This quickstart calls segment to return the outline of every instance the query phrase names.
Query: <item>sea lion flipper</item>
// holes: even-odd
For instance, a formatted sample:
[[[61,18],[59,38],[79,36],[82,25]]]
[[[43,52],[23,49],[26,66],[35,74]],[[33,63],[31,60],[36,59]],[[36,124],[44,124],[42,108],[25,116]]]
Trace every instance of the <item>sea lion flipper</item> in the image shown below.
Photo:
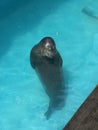
[[[45,112],[47,113],[43,114],[45,115],[47,120],[49,119],[53,112],[53,110],[49,110]]]
[[[52,102],[50,101],[48,109],[45,113],[44,115],[45,115],[47,120],[50,118],[54,110],[54,108],[52,106]]]

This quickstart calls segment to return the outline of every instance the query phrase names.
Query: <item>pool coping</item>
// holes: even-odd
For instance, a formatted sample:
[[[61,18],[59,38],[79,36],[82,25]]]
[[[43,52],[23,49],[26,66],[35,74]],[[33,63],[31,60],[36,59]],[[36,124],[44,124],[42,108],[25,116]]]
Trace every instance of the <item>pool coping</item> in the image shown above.
[[[77,111],[72,118],[64,128],[63,130],[98,130],[98,84],[93,91],[84,102]]]

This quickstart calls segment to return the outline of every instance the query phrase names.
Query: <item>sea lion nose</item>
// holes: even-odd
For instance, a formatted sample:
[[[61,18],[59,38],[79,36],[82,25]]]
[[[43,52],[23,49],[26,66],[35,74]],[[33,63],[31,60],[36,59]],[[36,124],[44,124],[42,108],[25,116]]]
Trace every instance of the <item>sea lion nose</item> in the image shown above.
[[[52,48],[50,47],[47,48],[51,51],[52,51]]]
[[[54,47],[50,46],[48,46],[48,50],[52,52],[55,51]]]

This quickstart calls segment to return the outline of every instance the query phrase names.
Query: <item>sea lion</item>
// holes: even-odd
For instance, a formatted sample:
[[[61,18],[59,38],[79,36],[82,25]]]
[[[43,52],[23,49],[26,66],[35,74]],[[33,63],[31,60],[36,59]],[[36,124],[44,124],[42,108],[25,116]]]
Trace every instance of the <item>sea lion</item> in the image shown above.
[[[64,78],[62,68],[62,64],[63,62],[61,57],[58,51],[57,52],[55,41],[50,37],[45,37],[36,45],[31,49],[30,56],[30,61],[31,65],[36,71],[38,75],[44,86],[44,88],[46,92],[49,97],[50,100],[48,109],[46,113],[45,114],[46,118],[49,119],[54,110],[63,108],[63,107],[65,103],[65,93]]]

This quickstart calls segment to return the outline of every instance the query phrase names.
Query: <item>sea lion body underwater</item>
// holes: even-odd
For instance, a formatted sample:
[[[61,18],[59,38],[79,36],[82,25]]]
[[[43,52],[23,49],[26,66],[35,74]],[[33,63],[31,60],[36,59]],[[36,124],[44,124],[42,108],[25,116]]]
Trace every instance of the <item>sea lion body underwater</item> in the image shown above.
[[[45,37],[36,45],[32,48],[30,55],[30,61],[31,65],[36,71],[38,75],[44,86],[44,88],[46,92],[50,99],[49,106],[47,112],[45,114],[46,118],[49,119],[52,113],[56,110],[60,109],[64,106],[65,102],[65,93],[64,78],[62,70],[62,59],[58,51],[57,52],[56,46],[54,40],[50,37]]]

